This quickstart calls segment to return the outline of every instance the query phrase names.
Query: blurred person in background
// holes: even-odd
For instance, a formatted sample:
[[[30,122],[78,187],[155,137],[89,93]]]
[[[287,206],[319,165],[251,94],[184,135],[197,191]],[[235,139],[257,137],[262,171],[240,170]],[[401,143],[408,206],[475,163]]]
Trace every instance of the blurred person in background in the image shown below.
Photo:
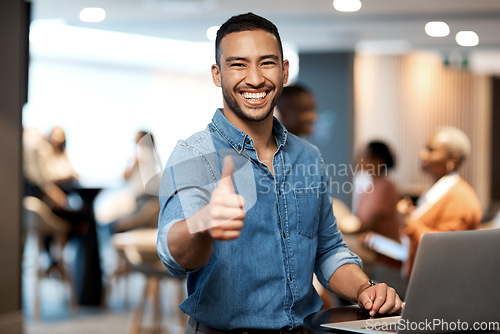
[[[277,114],[276,116],[290,133],[300,137],[310,136],[314,130],[314,125],[317,118],[316,103],[315,98],[312,92],[304,86],[299,84],[296,84],[283,87],[282,95],[277,105]],[[321,285],[317,279],[316,275],[314,275],[313,284],[316,290],[320,296],[323,303],[322,309],[328,309],[335,307],[335,296]]]
[[[25,133],[24,157],[25,161],[24,166],[24,171],[28,188],[27,193],[43,199],[56,211],[62,211],[67,210],[69,206],[67,194],[75,188],[79,186],[78,175],[66,152],[66,135],[64,129],[59,126],[54,126],[46,138],[36,129],[27,129]]]
[[[66,150],[66,135],[64,129],[59,126],[54,126],[46,138],[38,129],[33,128],[25,129],[23,133],[23,166],[25,189],[25,196],[32,196],[40,199],[58,216],[68,223],[68,232],[67,239],[76,234],[87,230],[88,218],[83,210],[81,198],[73,191],[80,186],[79,175],[70,160]],[[52,236],[47,236],[44,241],[46,250],[49,256],[49,271],[52,267],[63,265],[55,261],[51,253]]]
[[[143,130],[139,130],[135,137],[136,151],[133,157],[123,173],[123,177],[127,182],[128,187],[132,190],[135,201],[135,209],[130,213],[110,223],[109,227],[112,233],[118,232],[122,232],[141,227],[157,228],[159,211],[158,190],[160,174],[156,174],[157,178],[150,179],[149,175],[154,175],[151,170],[156,171],[158,160],[155,149],[155,143],[153,135],[149,131]]]
[[[105,279],[109,289],[114,278],[126,275],[131,271],[130,264],[123,251],[117,251],[111,240],[114,234],[144,228],[157,229],[160,206],[158,198],[159,179],[161,175],[158,171],[159,158],[157,157],[154,136],[148,130],[138,130],[133,137],[134,149],[121,176],[121,185],[117,188],[107,189],[101,193],[96,210],[96,215],[98,222],[98,229],[100,244],[100,250],[103,255],[103,269],[105,273]]]
[[[404,297],[406,290],[406,283],[400,273],[403,258],[396,256],[402,253],[406,254],[406,251],[401,243],[399,218],[396,206],[401,197],[398,189],[388,174],[394,169],[396,164],[394,154],[386,142],[379,140],[372,140],[358,153],[358,164],[361,168],[360,172],[367,178],[364,183],[359,184],[358,202],[354,213],[359,221],[357,228],[349,232],[359,233],[359,241],[376,252],[363,258],[364,252],[360,252],[364,262],[370,269],[373,278],[378,281],[384,281],[394,287],[400,296]],[[375,248],[375,242],[392,245],[401,251],[395,254],[389,254],[382,249]]]
[[[296,84],[284,87],[281,98],[278,102],[277,107],[279,115],[277,117],[289,132],[300,137],[309,136],[313,133],[315,123],[317,119],[316,101],[312,92],[304,86]]]
[[[410,198],[402,198],[397,205],[397,209],[400,214],[404,234],[409,238],[409,257],[405,267],[405,272],[410,276],[420,239],[426,233],[477,229],[481,221],[482,211],[477,195],[471,186],[458,175],[458,170],[472,149],[469,139],[465,133],[457,128],[447,126],[438,128],[428,139],[426,145],[420,152],[421,167],[424,172],[432,177],[433,183],[431,187],[420,196],[415,207]]]
[[[397,215],[396,206],[400,198],[399,192],[395,184],[389,179],[388,174],[395,166],[395,159],[393,154],[387,144],[382,141],[375,140],[369,142],[361,152],[358,163],[363,171],[370,177],[370,182],[366,188],[360,193],[359,198],[358,205],[354,214],[359,218],[360,224],[359,228],[357,232],[366,232],[371,231],[382,235],[395,241],[400,242],[398,217]],[[382,256],[379,260],[383,262],[393,263],[392,261]]]

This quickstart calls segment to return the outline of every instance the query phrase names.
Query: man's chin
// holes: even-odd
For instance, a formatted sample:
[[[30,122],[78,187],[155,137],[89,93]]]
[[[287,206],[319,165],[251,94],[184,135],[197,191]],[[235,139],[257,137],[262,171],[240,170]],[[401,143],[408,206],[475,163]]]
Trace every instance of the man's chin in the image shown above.
[[[265,120],[272,115],[272,108],[267,110],[266,111],[263,107],[262,109],[251,108],[250,111],[242,111],[242,109],[240,109],[240,111],[236,113],[239,117],[247,120],[253,122],[260,122]]]
[[[269,118],[271,114],[272,113],[268,113],[259,117],[249,117],[248,120],[254,122],[261,122]]]

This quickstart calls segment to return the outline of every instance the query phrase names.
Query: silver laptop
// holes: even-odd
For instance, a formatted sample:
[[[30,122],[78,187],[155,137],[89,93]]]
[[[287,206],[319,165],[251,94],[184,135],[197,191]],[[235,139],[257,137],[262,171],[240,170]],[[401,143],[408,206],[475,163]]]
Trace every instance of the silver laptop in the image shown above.
[[[321,326],[333,329],[359,333],[440,333],[476,330],[491,332],[500,331],[500,229],[431,233],[425,234],[421,240],[417,253],[411,278],[407,289],[405,306],[401,316],[323,324]]]

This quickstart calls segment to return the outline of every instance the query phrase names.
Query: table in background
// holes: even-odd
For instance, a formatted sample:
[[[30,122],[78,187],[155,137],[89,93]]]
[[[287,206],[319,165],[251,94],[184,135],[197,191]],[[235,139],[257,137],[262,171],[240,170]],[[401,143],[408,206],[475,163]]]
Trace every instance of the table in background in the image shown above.
[[[315,313],[308,315],[304,320],[304,329],[306,329],[308,333],[312,334],[321,333],[329,334],[334,333],[347,333],[344,331],[336,331],[332,329],[328,329],[320,326],[322,324],[337,322],[359,320],[369,319],[369,315],[368,312],[361,310],[358,305],[348,306],[335,308],[319,311]]]
[[[100,188],[76,188],[72,190],[77,193],[82,198],[83,204],[83,209],[88,223],[88,227],[80,237],[80,241],[76,251],[75,264],[75,282],[77,293],[78,301],[80,305],[91,306],[100,306],[102,301],[102,275],[97,236],[95,215],[94,212],[94,200],[101,190]]]

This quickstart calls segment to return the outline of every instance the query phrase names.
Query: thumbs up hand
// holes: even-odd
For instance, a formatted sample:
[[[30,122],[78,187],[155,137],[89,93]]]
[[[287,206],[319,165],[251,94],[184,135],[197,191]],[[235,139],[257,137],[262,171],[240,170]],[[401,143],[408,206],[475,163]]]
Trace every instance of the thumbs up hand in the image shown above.
[[[208,231],[214,240],[222,240],[226,241],[235,239],[239,237],[243,226],[246,213],[243,208],[244,204],[244,198],[240,195],[236,194],[233,185],[232,178],[234,171],[234,162],[231,156],[226,156],[223,161],[222,176],[217,187],[212,193],[209,205],[210,222]]]

